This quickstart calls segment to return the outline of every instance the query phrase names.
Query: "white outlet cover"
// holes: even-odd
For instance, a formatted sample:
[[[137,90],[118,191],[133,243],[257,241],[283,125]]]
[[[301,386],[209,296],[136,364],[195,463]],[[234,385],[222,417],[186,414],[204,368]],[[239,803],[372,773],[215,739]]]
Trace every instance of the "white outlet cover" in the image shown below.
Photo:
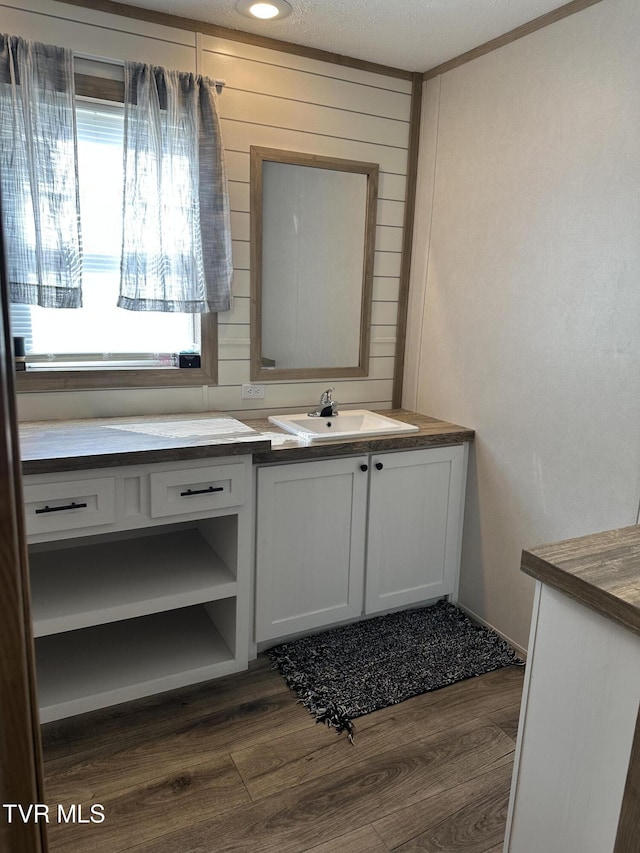
[[[241,399],[264,399],[265,395],[265,388],[264,384],[243,384],[241,390]]]

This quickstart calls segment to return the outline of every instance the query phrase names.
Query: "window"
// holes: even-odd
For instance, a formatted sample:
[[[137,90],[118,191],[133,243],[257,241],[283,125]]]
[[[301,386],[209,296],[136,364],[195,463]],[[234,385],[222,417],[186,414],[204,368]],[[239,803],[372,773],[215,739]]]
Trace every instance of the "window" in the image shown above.
[[[13,304],[10,309],[12,334],[24,336],[27,355],[27,373],[18,374],[18,390],[140,385],[210,384],[216,381],[215,368],[216,321],[214,315],[130,311],[117,307],[122,233],[123,151],[124,110],[122,103],[109,103],[90,98],[78,98],[76,109],[81,222],[83,246],[83,307],[76,309],[52,308]],[[203,369],[177,370],[177,354],[182,351],[202,352]]]

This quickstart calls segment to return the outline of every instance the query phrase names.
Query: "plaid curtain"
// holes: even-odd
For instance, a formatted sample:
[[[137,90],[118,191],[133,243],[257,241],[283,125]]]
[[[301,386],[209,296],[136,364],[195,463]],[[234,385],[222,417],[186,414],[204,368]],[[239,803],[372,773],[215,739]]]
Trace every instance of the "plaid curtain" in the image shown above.
[[[193,313],[226,311],[230,309],[232,276],[231,234],[228,189],[214,84],[206,78],[138,63],[125,63],[124,223],[119,306],[131,310]]]
[[[0,186],[2,194],[10,302],[58,308],[81,307],[82,249],[80,230],[73,64],[71,51],[2,34],[0,38]]]

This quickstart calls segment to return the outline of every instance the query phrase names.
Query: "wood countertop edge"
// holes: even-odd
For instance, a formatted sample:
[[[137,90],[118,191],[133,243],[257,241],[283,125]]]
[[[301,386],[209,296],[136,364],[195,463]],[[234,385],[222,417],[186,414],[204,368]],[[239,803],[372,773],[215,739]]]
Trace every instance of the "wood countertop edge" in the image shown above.
[[[22,459],[22,475],[52,474],[94,469],[112,468],[135,464],[213,458],[222,456],[251,455],[255,464],[281,463],[399,450],[406,450],[473,442],[474,430],[406,410],[386,410],[383,414],[421,426],[418,433],[377,436],[314,443],[298,442],[290,435],[291,442],[273,448],[268,433],[288,434],[263,419],[235,419],[255,429],[257,434],[252,442],[243,434],[237,442],[229,441],[218,443],[124,450],[114,450],[102,453],[80,453],[68,456],[50,455],[43,451],[42,456]],[[133,420],[132,416],[127,418],[99,419],[105,422],[121,423]],[[152,416],[155,421],[164,417],[170,422],[187,415]],[[82,427],[88,422],[81,419],[70,423]],[[135,420],[151,420],[151,416],[138,416]],[[198,418],[208,416],[198,413],[188,418]],[[226,413],[215,412],[216,416],[227,417]],[[29,422],[30,427],[43,422]]]
[[[24,476],[35,474],[59,473],[95,469],[115,468],[129,465],[200,459],[213,459],[224,456],[250,455],[270,449],[270,440],[258,438],[253,442],[201,445],[190,447],[161,448],[118,452],[92,455],[84,455],[69,457],[56,457],[26,460],[22,461],[22,472]]]
[[[254,464],[282,463],[297,461],[327,459],[345,456],[353,456],[380,452],[410,450],[459,444],[473,441],[474,431],[461,428],[456,431],[445,431],[433,434],[413,434],[382,437],[378,436],[349,440],[327,442],[329,441],[296,445],[283,445],[264,451],[254,453]]]
[[[640,608],[616,595],[550,562],[527,550],[522,551],[521,570],[536,580],[565,594],[578,603],[615,622],[640,636]]]

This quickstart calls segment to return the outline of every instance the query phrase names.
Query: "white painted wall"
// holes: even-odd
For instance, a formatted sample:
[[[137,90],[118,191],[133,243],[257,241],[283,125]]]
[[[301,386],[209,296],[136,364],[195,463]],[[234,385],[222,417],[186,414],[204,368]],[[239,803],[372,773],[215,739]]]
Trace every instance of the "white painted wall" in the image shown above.
[[[255,416],[267,411],[299,410],[315,404],[328,381],[268,383],[264,402],[240,400],[240,385],[249,380],[249,146],[258,145],[380,163],[380,179],[375,252],[370,375],[364,380],[330,380],[336,387],[335,398],[343,405],[383,408],[391,406],[405,194],[411,82],[390,77],[60,3],[55,0],[0,0],[0,31],[69,47],[79,54],[120,60],[134,59],[226,79],[227,83],[219,103],[230,189],[235,276],[233,309],[219,316],[219,386],[211,387],[20,394],[17,404],[21,420],[192,411],[215,409]]]
[[[404,405],[477,429],[470,462],[460,590],[461,603],[521,645],[526,646],[534,585],[518,570],[521,548],[636,522],[640,492],[640,232],[640,4],[635,0],[605,1],[436,79],[426,85]]]

